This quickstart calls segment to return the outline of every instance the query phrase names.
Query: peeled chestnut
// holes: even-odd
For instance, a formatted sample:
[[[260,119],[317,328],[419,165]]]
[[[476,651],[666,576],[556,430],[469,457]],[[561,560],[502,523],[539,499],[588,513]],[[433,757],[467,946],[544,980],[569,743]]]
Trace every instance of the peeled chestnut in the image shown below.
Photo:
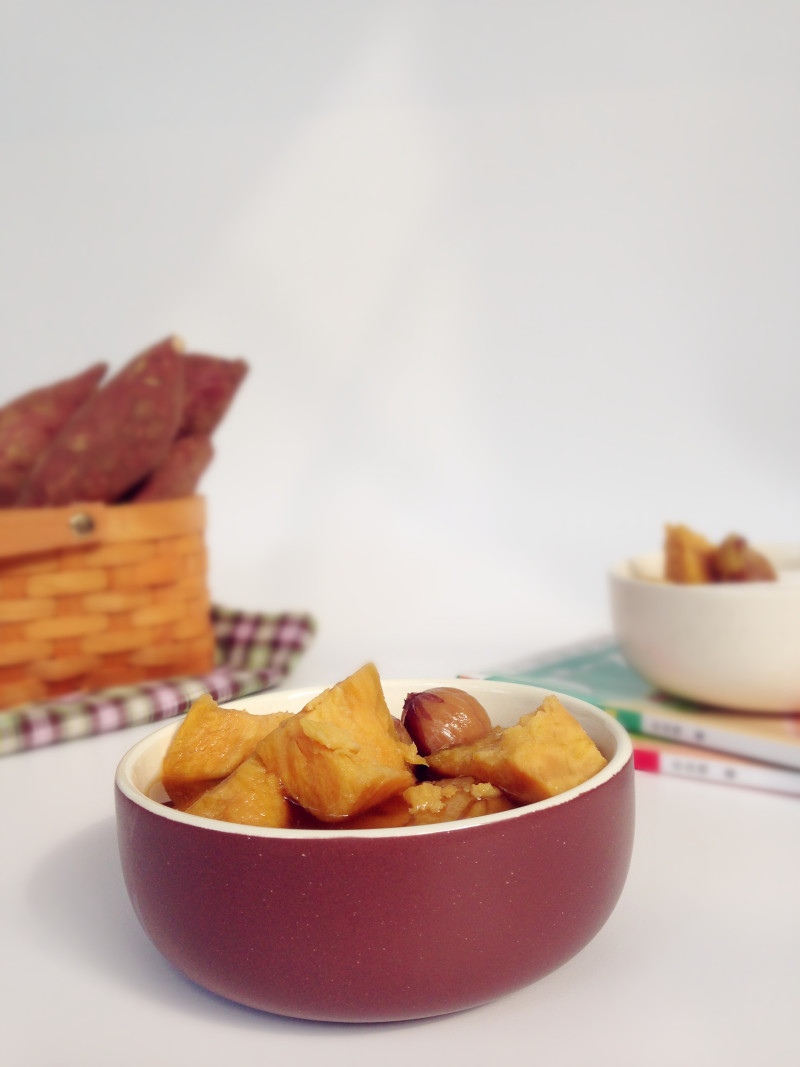
[[[408,694],[404,703],[401,721],[413,740],[420,754],[424,756],[445,748],[477,741],[491,732],[492,727],[488,714],[478,700],[469,693],[454,687],[437,687],[420,692]]]
[[[712,558],[712,565],[715,580],[721,582],[748,581],[776,581],[775,569],[767,558],[752,547],[744,537],[732,533],[724,539],[714,552]]]

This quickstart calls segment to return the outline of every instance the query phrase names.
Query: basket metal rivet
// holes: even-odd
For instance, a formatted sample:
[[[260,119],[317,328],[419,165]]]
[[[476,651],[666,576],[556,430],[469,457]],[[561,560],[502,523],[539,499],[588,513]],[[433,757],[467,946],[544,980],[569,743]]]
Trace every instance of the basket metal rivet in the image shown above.
[[[75,534],[79,536],[85,536],[93,532],[95,528],[95,522],[92,516],[87,513],[79,513],[70,517],[69,523],[70,527]]]

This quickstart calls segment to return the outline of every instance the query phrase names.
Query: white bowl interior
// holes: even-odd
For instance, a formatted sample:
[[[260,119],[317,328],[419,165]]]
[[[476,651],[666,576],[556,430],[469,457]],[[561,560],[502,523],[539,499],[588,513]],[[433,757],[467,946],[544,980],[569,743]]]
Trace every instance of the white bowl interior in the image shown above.
[[[560,694],[558,698],[589,734],[608,761],[602,770],[582,784],[555,797],[508,811],[461,822],[402,828],[366,830],[282,830],[211,821],[166,807],[157,786],[163,757],[182,719],[177,719],[137,743],[122,759],[117,769],[116,784],[123,794],[136,803],[165,817],[217,830],[259,836],[326,836],[353,833],[362,836],[441,832],[478,823],[516,817],[529,810],[564,803],[579,794],[594,789],[620,771],[632,756],[632,745],[626,730],[607,713],[579,699]],[[381,681],[390,711],[399,718],[407,694],[439,686],[457,686],[473,694],[485,707],[493,725],[513,726],[521,716],[535,710],[550,690],[525,685],[484,680],[425,678]],[[299,712],[323,687],[270,691],[233,701],[223,706],[243,709],[254,714],[265,714],[277,711]]]

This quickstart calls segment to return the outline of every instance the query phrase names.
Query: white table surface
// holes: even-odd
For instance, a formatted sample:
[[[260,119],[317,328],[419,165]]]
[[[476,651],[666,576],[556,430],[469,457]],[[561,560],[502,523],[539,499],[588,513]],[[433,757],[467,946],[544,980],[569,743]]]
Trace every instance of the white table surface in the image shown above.
[[[154,727],[145,726],[6,757],[0,763],[0,854],[3,858],[0,922],[3,1063],[9,1067],[63,1065],[258,1064],[333,1065],[503,1061],[572,1065],[766,1065],[784,1067],[798,1063],[797,1003],[800,992],[800,803],[795,799],[637,772],[637,831],[630,877],[614,914],[588,947],[558,971],[529,987],[478,1009],[425,1021],[375,1025],[318,1024],[276,1017],[231,1004],[193,985],[160,957],[139,927],[126,895],[117,858],[112,791],[114,769],[125,750]],[[340,666],[321,639],[295,671],[289,685],[335,680]]]

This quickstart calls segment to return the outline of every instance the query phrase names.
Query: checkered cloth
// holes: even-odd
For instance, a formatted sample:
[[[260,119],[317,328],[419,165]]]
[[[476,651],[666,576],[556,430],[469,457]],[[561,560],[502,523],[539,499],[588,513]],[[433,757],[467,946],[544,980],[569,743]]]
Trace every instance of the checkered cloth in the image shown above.
[[[252,614],[213,606],[212,620],[216,641],[216,667],[205,676],[175,678],[77,695],[52,702],[23,705],[0,712],[0,756],[20,751],[174,717],[186,711],[197,697],[207,691],[220,703],[275,687],[288,675],[295,661],[306,649],[315,631],[314,620],[307,614]]]

